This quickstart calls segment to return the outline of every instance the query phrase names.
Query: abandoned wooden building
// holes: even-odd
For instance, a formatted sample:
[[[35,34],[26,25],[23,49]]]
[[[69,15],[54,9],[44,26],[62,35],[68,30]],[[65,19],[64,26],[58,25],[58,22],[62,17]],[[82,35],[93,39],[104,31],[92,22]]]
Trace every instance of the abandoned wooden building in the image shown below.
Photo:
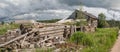
[[[63,20],[59,21],[59,23],[69,23],[67,22],[72,23],[74,23],[79,22],[79,23],[81,27],[81,31],[85,31],[94,32],[97,27],[98,23],[98,21],[97,17],[85,11],[75,10],[69,17]]]

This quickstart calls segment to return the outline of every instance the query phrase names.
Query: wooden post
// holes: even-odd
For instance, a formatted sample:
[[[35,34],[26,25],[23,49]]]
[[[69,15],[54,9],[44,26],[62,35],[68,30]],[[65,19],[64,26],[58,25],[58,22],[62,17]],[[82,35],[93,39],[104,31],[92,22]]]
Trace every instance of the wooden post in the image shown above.
[[[74,32],[78,31],[75,29],[77,28],[75,24],[74,28]]]
[[[71,31],[72,27],[73,26],[70,26],[68,36],[69,39],[72,34],[72,29]]]
[[[72,24],[70,27],[70,35],[69,38],[74,32],[74,26]]]
[[[81,28],[81,32],[83,32],[83,26],[79,27]]]
[[[63,37],[66,38],[67,32],[67,26],[65,26],[64,30]]]

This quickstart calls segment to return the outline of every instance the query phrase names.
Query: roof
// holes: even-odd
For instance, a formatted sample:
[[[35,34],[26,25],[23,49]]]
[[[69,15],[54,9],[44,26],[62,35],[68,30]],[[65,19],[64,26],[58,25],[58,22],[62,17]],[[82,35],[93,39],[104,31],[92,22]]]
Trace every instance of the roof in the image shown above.
[[[97,19],[97,17],[91,14],[86,12],[87,11],[82,11],[76,10],[66,19],[75,19],[76,17],[75,18],[76,12],[81,13],[88,17],[90,17],[94,19]]]
[[[86,12],[87,11],[82,12],[84,11],[75,10],[70,16],[62,19],[63,20],[58,21],[58,23],[64,23],[66,21],[64,20],[73,19],[73,20],[76,19],[75,14],[76,16],[76,12],[81,12],[87,16],[88,17],[90,17],[96,20],[97,20],[99,19],[95,16],[91,14]]]

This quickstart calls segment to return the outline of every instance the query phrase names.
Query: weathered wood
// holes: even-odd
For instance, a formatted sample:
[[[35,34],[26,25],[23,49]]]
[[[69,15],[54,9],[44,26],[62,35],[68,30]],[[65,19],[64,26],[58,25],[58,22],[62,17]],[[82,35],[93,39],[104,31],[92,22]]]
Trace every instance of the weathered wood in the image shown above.
[[[70,33],[68,37],[70,38],[70,37],[74,32],[74,26],[72,24],[70,27]]]
[[[63,37],[66,38],[67,36],[67,26],[65,26],[64,31]]]
[[[48,38],[37,43],[39,44],[44,42],[50,39],[54,38],[55,37],[52,37]]]
[[[4,43],[5,44],[0,44],[0,48],[1,47],[5,46],[11,43],[24,37],[29,34],[27,33],[18,37],[16,37],[16,38]],[[31,33],[33,31],[28,32]]]
[[[76,30],[77,26],[75,24],[74,28],[74,32],[78,31]]]
[[[23,45],[23,44],[25,41],[27,35],[26,35],[23,40],[21,44],[22,47]]]

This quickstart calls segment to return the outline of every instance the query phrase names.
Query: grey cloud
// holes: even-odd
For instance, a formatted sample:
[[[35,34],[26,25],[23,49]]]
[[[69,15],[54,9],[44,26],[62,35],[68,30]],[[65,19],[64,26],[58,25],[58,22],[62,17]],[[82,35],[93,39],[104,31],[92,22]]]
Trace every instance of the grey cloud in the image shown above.
[[[76,6],[76,5],[80,6],[81,4],[89,7],[101,7],[109,9],[115,9],[120,10],[120,4],[119,5],[120,1],[118,0],[59,0],[61,3],[66,4],[70,6]],[[113,7],[116,6],[117,8]],[[118,7],[119,9],[117,9]]]
[[[6,17],[7,16],[10,14],[11,15],[15,15],[23,13],[27,13],[32,12],[39,10],[49,10],[53,9],[51,10],[60,9],[66,9],[68,7],[69,9],[69,6],[64,5],[60,4],[57,0],[17,0],[17,2],[14,1],[16,0],[7,0],[3,1],[5,0],[0,0],[0,2],[10,5],[7,7],[6,7],[3,9],[0,8],[1,12],[0,10],[1,13],[6,13]]]
[[[0,19],[4,17],[9,17],[11,19],[39,19],[44,18],[48,19],[53,18],[60,18],[58,17],[62,18],[66,17],[73,11],[77,8],[79,8],[75,6],[80,6],[80,2],[84,5],[88,7],[99,7],[115,9],[117,8],[117,11],[120,8],[119,3],[120,1],[116,0],[0,0],[0,3],[5,3],[3,4],[9,5],[4,8],[0,8]],[[55,10],[59,11],[63,9],[65,12],[66,10],[70,12],[62,13],[55,13],[55,11],[51,12],[48,10]],[[43,12],[46,11],[48,12]],[[39,12],[40,11],[42,12]],[[34,15],[36,16],[33,16]]]

